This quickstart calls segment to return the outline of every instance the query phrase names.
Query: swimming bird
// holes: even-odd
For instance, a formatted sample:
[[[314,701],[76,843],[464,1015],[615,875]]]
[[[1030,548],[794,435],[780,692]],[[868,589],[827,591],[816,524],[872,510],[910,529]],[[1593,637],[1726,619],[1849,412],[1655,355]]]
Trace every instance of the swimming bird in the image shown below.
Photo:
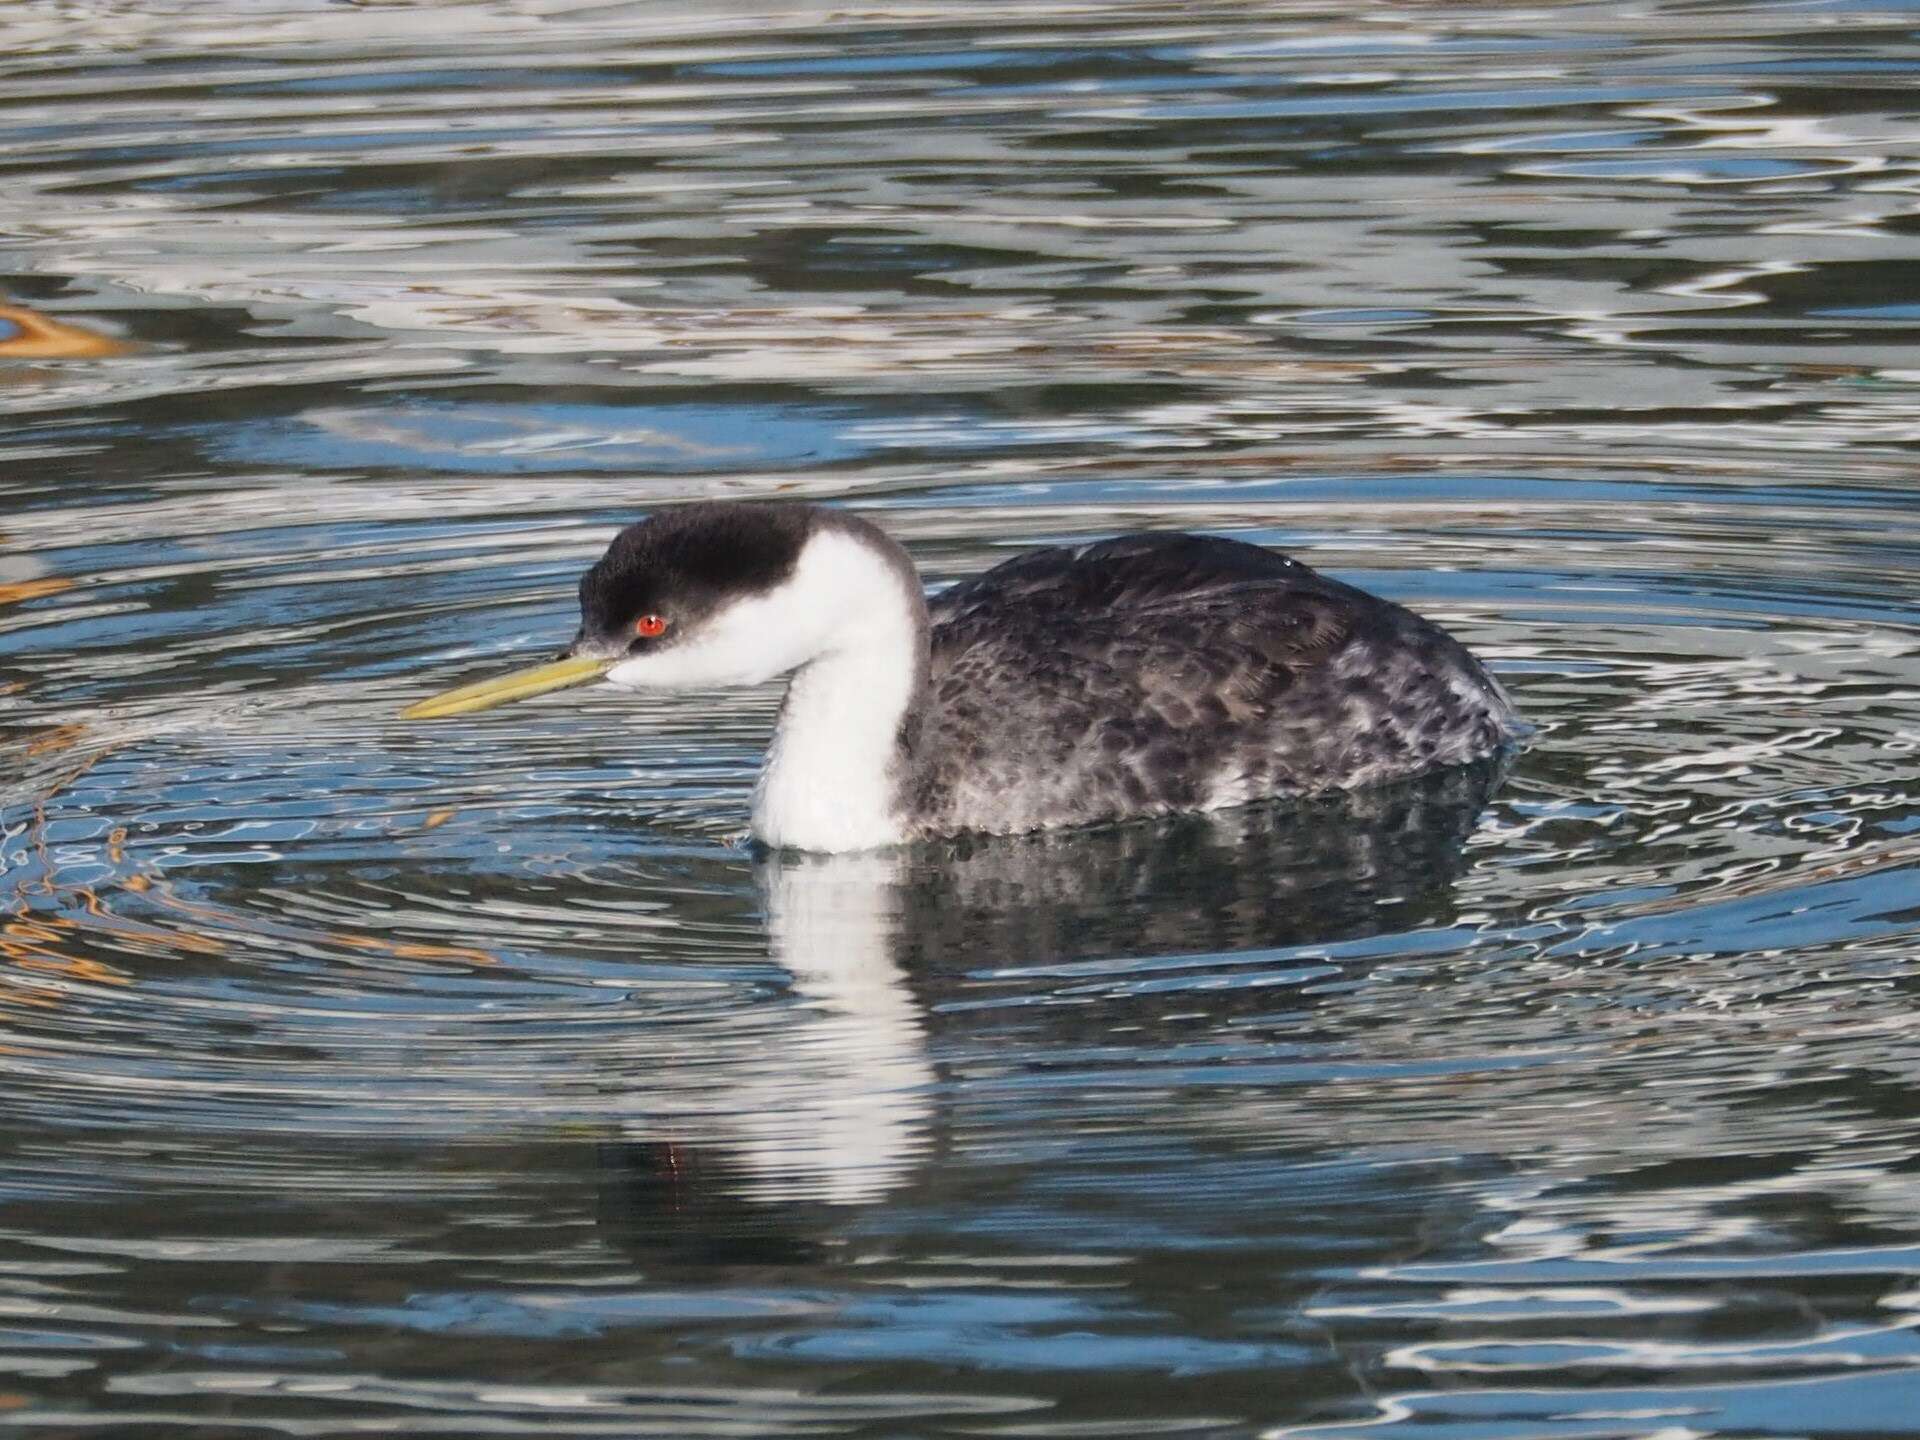
[[[638,691],[749,685],[791,675],[752,804],[751,834],[767,846],[838,853],[963,832],[1013,833],[1361,787],[1471,760],[1514,742],[1528,730],[1499,685],[1457,639],[1401,606],[1326,577],[1287,555],[1225,537],[1153,532],[1025,553],[927,599],[908,553],[874,524],[850,512],[791,502],[699,502],[664,509],[622,530],[579,583],[581,627],[559,660],[445,692],[401,712],[410,720],[455,715],[598,679]]]

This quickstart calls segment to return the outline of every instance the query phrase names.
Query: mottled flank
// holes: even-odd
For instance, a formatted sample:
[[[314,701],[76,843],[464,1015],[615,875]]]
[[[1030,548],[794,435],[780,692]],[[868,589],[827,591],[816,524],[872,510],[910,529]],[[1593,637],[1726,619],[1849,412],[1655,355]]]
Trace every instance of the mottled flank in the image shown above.
[[[1131,817],[1214,810],[1271,797],[1351,790],[1488,757],[1526,730],[1498,685],[1458,641],[1415,614],[1262,547],[1216,537],[1156,533],[1026,553],[927,602],[909,556],[896,542],[860,515],[785,501],[674,506],[622,531],[581,582],[582,629],[569,655],[614,662],[579,672],[638,689],[677,689],[793,676],[755,798],[753,834],[775,847],[845,851],[958,832],[1013,833]],[[636,626],[639,616],[659,616],[664,630]]]
[[[1213,809],[1266,797],[1356,788],[1469,761],[1497,750],[1527,729],[1484,667],[1451,635],[1399,606],[1320,575],[1289,557],[1238,541],[1180,534],[1150,534],[1026,554],[933,599],[928,707],[909,733],[902,804],[911,833],[1012,832],[1147,814]]]

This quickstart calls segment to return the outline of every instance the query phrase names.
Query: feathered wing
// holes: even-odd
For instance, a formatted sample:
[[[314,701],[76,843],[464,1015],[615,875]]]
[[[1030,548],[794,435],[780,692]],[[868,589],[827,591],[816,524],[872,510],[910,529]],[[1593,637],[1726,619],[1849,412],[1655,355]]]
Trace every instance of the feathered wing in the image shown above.
[[[913,809],[934,829],[1020,830],[1137,814],[1215,808],[1269,796],[1352,787],[1453,763],[1496,749],[1518,726],[1498,686],[1457,642],[1409,611],[1328,578],[1281,554],[1214,537],[1143,534],[1090,546],[1033,551],[944,593],[929,605],[933,622],[932,700],[914,779]]]

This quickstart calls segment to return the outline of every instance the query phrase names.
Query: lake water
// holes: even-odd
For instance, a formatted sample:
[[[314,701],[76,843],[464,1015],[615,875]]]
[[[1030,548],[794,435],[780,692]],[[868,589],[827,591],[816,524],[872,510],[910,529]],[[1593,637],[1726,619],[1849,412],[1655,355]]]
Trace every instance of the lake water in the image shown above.
[[[40,1436],[1169,1436],[1467,1440],[1920,1435],[1920,9],[1910,3],[1357,5],[917,0],[887,5],[25,1],[0,9],[0,1393],[0,1425]],[[1541,733],[1510,765],[1335,803],[834,860],[758,861],[739,841],[775,691],[636,700],[583,691],[433,727],[395,722],[400,705],[565,643],[576,575],[618,526],[671,499],[776,494],[847,503],[902,537],[935,585],[1040,542],[1162,525],[1275,544],[1443,621],[1489,659]]]

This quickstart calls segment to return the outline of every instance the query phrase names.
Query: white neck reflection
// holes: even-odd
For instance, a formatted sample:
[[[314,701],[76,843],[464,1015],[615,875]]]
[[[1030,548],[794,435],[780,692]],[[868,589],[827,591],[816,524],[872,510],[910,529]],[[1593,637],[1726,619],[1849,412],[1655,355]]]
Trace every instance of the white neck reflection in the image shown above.
[[[741,1140],[742,1157],[757,1175],[801,1175],[811,1197],[850,1204],[875,1199],[904,1181],[927,1147],[935,1078],[921,1012],[894,957],[900,918],[899,858],[888,854],[772,857],[759,868],[774,959],[788,970],[808,1013],[781,1047],[779,1085],[784,1110],[762,1111]]]
[[[625,1097],[627,1140],[659,1147],[654,1166],[674,1186],[683,1181],[712,1201],[728,1196],[763,1204],[805,1202],[852,1205],[878,1201],[908,1181],[929,1145],[935,1079],[921,1011],[896,961],[901,899],[899,857],[888,853],[767,858],[755,867],[768,927],[770,958],[790,975],[789,1003],[738,1006],[712,1024],[693,1023],[674,1034],[660,1067]]]

